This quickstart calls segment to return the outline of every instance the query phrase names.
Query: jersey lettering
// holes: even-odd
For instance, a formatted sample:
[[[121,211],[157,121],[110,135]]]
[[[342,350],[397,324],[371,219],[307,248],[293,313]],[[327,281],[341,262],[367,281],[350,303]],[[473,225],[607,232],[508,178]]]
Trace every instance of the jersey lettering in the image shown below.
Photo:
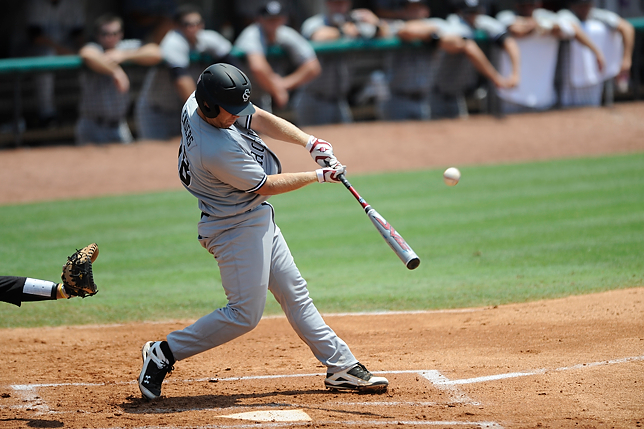
[[[189,187],[191,183],[191,178],[190,165],[187,159],[183,140],[183,138],[179,148],[178,161],[179,165],[178,171],[180,179],[184,183],[186,187]]]
[[[259,166],[263,166],[265,149],[264,145],[258,144],[253,141],[250,146],[251,146],[251,152],[256,161],[261,165]]]
[[[187,111],[183,111],[181,123],[187,147],[190,147],[194,140],[193,134],[190,125],[189,121],[189,117]]]

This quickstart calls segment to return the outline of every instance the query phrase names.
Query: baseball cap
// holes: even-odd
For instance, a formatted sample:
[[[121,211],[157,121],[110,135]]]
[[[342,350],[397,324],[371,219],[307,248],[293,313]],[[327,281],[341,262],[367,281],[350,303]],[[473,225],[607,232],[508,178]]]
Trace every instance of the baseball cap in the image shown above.
[[[451,3],[452,6],[457,9],[465,12],[469,12],[478,11],[481,7],[479,0],[452,0]]]
[[[277,0],[270,0],[263,5],[259,11],[258,15],[263,17],[278,16],[286,15],[285,6]]]

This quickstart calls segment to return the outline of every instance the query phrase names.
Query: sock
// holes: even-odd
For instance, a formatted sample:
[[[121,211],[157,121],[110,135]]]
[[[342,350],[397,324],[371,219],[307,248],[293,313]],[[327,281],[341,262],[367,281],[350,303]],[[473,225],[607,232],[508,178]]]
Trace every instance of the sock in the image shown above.
[[[171,350],[170,349],[168,344],[166,341],[162,341],[160,345],[160,348],[169,363],[169,365],[173,365],[176,361]]]

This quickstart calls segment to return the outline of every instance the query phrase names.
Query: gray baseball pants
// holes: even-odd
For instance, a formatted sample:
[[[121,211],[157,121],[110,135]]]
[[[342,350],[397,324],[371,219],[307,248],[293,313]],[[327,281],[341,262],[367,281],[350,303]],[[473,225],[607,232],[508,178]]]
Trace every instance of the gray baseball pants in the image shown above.
[[[306,282],[302,277],[278,226],[274,222],[273,209],[270,204],[264,203],[251,211],[228,218],[203,217],[199,225],[200,242],[216,259],[220,270],[222,284],[228,300],[227,305],[199,319],[193,324],[181,330],[170,333],[166,339],[176,360],[181,360],[223,344],[248,332],[257,326],[263,314],[268,290],[272,292],[298,336],[308,345],[317,359],[333,373],[348,369],[358,362],[347,346],[324,321],[310,298]]]

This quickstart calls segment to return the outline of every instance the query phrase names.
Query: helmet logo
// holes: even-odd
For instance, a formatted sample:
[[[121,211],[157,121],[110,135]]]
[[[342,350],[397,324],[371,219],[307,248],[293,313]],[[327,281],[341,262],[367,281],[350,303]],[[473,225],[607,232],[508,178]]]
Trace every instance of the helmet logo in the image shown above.
[[[248,102],[251,93],[250,89],[245,89],[244,94],[243,92],[242,98],[244,102]]]

